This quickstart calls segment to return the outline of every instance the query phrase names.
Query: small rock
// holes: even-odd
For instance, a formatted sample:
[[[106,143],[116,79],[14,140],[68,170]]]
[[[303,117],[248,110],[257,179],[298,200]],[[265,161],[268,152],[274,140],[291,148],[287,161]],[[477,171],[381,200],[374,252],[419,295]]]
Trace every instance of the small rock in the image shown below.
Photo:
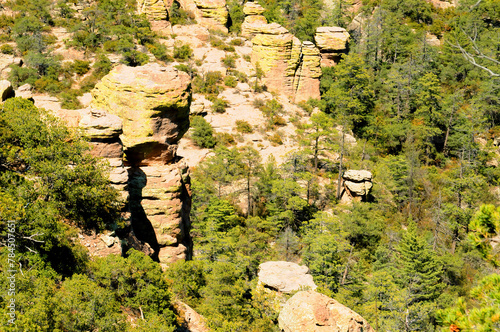
[[[102,241],[106,244],[107,247],[111,247],[113,246],[115,242],[115,238],[108,235],[101,235],[100,237]]]

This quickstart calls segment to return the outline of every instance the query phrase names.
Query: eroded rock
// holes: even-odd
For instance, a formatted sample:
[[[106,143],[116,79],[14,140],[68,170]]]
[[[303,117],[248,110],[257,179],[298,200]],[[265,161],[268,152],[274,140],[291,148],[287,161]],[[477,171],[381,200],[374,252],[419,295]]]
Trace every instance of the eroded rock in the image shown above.
[[[344,190],[342,194],[342,199],[345,203],[353,200],[360,201],[364,199],[369,193],[373,185],[372,182],[372,173],[366,170],[346,170],[342,176],[344,184]]]
[[[14,90],[11,83],[7,80],[0,80],[0,102],[3,102],[9,98],[11,98],[15,96]]]
[[[168,10],[172,4],[165,0],[137,0],[137,12],[140,14],[145,14],[149,20],[166,20],[168,16]]]
[[[192,13],[194,15],[195,19],[200,25],[209,29],[222,30],[220,31],[228,32],[226,25],[228,20],[228,12],[225,0],[179,0],[180,6],[185,10]]]
[[[259,268],[258,277],[259,283],[263,284],[266,287],[282,293],[290,293],[302,289],[316,289],[317,287],[314,282],[312,275],[308,274],[309,270],[308,267],[289,262],[281,261],[271,261],[260,264]]]
[[[323,331],[336,332],[375,332],[374,330],[364,318],[352,310],[333,299],[325,295],[312,291],[300,291],[290,298],[286,303],[280,313],[278,319],[280,329],[284,332],[319,332]]]
[[[339,62],[340,58],[343,53],[346,53],[350,36],[346,29],[339,27],[318,27],[315,34],[314,39],[316,44],[320,51],[321,55],[321,66],[324,67],[332,66]]]

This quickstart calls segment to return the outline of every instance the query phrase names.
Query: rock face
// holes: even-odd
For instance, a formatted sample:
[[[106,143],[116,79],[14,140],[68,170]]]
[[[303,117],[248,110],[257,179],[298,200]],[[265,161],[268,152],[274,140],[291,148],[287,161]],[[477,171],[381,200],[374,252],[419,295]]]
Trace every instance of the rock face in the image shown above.
[[[260,67],[264,73],[263,82],[269,90],[284,94],[290,96],[293,101],[297,102],[311,98],[319,99],[320,95],[319,88],[319,78],[321,75],[319,51],[312,43],[308,42],[301,44],[299,40],[287,31],[288,30],[276,23],[266,24],[254,25],[255,32],[255,36],[252,40],[252,52],[251,59],[253,64]]]
[[[243,11],[246,16],[243,23],[242,22],[241,33],[242,36],[250,39],[258,33],[260,28],[263,24],[267,24],[267,19],[262,15],[265,10],[260,4],[253,2],[248,2],[244,4]]]
[[[181,161],[176,161],[177,142],[187,130],[189,126],[189,106],[191,99],[190,80],[188,75],[171,67],[161,67],[156,64],[149,64],[141,67],[118,66],[102,79],[92,92],[92,107],[81,119],[79,125],[94,146],[92,154],[107,158],[111,167],[110,182],[127,195],[128,218],[131,225],[131,232],[126,241],[129,245],[150,254],[164,266],[174,261],[191,257],[192,246],[189,234],[190,224],[189,214],[191,205],[191,199],[188,167]]]
[[[347,170],[343,175],[344,186],[344,190],[343,195],[346,195],[345,199],[355,200],[360,201],[368,195],[370,190],[373,186],[372,181],[372,173],[366,170]]]
[[[225,0],[179,0],[178,2],[183,9],[193,14],[196,20],[200,25],[209,29],[221,30],[225,32],[228,32],[226,25],[228,20],[228,12]]]
[[[314,39],[316,44],[320,51],[321,55],[321,66],[324,67],[328,66],[332,66],[339,62],[341,55],[347,51],[347,47],[350,36],[348,32],[344,28],[338,27],[318,27],[315,34]]]
[[[168,10],[172,4],[165,0],[137,0],[137,12],[140,14],[145,14],[149,20],[166,20],[168,16]]]
[[[284,293],[290,293],[304,288],[308,288],[313,290],[318,287],[314,284],[313,278],[309,273],[308,275],[309,269],[305,266],[301,266],[294,263],[282,261],[271,261],[263,263],[259,266],[258,278],[259,282],[268,288]]]
[[[300,291],[288,300],[279,315],[278,320],[281,331],[288,332],[375,332],[365,319],[352,310],[344,306],[335,300],[317,292],[313,291]]]
[[[123,134],[121,138],[124,144],[127,161],[134,165],[169,162],[175,157],[176,144],[189,127],[190,78],[187,74],[172,67],[162,67],[157,64],[148,64],[140,67],[130,67],[121,65],[115,68],[98,83],[92,93],[94,99],[92,103],[95,108],[99,108],[118,116],[123,120]]]
[[[11,98],[15,96],[14,91],[12,86],[10,82],[6,80],[1,80],[0,83],[0,102],[2,102],[9,98]]]

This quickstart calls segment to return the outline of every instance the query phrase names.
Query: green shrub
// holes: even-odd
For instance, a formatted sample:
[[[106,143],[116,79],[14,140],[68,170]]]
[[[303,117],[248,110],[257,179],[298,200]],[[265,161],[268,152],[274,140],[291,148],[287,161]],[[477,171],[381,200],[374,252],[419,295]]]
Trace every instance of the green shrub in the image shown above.
[[[34,89],[40,92],[48,92],[52,94],[56,94],[60,92],[64,89],[64,85],[60,82],[50,77],[44,76],[35,81],[34,84]]]
[[[252,127],[247,121],[243,120],[237,120],[236,123],[236,129],[238,132],[245,133],[251,133],[253,132],[253,128]]]
[[[80,93],[76,90],[69,90],[60,94],[61,102],[61,107],[65,109],[79,109],[83,107],[77,97]]]
[[[239,56],[235,55],[226,54],[224,58],[221,59],[221,60],[223,64],[226,68],[235,68],[236,66],[236,60],[238,57]]]
[[[101,78],[110,72],[112,68],[112,63],[107,56],[103,54],[99,54],[96,59],[96,61],[93,66],[94,70],[94,74],[97,78]]]
[[[240,38],[235,38],[230,41],[230,45],[235,46],[242,46],[244,44],[244,40]]]
[[[185,61],[189,59],[193,55],[193,51],[189,45],[185,44],[184,45],[178,46],[174,46],[173,57],[178,60],[181,61]]]
[[[211,46],[224,51],[231,52],[235,52],[235,48],[231,45],[227,45],[225,42],[218,38],[213,36],[210,36],[210,42]]]
[[[185,72],[191,76],[189,77],[195,77],[197,74],[197,69],[192,66],[193,65],[187,64],[189,65],[183,64],[178,64],[180,65],[176,65],[175,68],[181,71]]]
[[[14,49],[11,45],[7,44],[4,44],[0,46],[0,52],[4,54],[14,54]]]
[[[9,74],[8,79],[12,84],[14,88],[16,88],[26,83],[33,85],[38,78],[37,72],[34,68],[24,67],[20,67],[16,65],[10,65],[11,71]]]
[[[239,82],[246,83],[248,82],[248,77],[245,73],[234,70],[233,71],[232,69],[231,74],[236,77]]]
[[[248,62],[251,62],[251,56],[247,54],[245,54],[244,56],[243,54],[243,59]]]
[[[172,25],[177,25],[196,24],[195,17],[193,13],[188,11],[186,11],[182,8],[180,6],[178,2],[177,1],[173,1],[172,5],[169,11],[169,21],[170,21]]]
[[[213,148],[216,144],[216,140],[214,136],[212,127],[203,117],[199,116],[193,116],[191,119],[191,128],[193,129],[191,134],[191,138],[198,147],[205,148]]]
[[[281,145],[283,144],[282,137],[278,132],[273,133],[275,134],[269,136],[268,139],[274,146]]]
[[[223,88],[219,85],[222,81],[222,74],[217,71],[215,72],[208,72],[202,77],[198,76],[193,79],[192,83],[193,91],[198,93],[202,93],[206,95],[217,95]]]
[[[135,50],[132,50],[122,53],[122,62],[127,65],[132,67],[141,66],[149,62],[149,56],[146,54]]]
[[[225,146],[228,146],[236,144],[235,138],[230,133],[222,132],[223,133],[218,133],[216,134],[216,138],[217,144]]]
[[[224,79],[224,84],[229,87],[233,88],[237,86],[238,81],[237,80],[234,76],[226,76]]]
[[[166,46],[162,44],[158,43],[154,43],[152,44],[148,44],[147,47],[148,49],[155,57],[157,59],[164,62],[170,62],[174,59],[169,55],[168,55]]]
[[[252,104],[254,108],[261,109],[265,104],[264,100],[260,99],[261,98],[257,98],[255,99],[254,99]]]
[[[90,63],[89,61],[75,60],[74,61],[72,65],[72,68],[75,73],[81,76],[82,75],[86,74],[90,69]]]
[[[212,106],[212,110],[215,112],[220,113],[224,113],[226,109],[229,105],[228,102],[224,99],[220,98],[216,98],[213,102]]]

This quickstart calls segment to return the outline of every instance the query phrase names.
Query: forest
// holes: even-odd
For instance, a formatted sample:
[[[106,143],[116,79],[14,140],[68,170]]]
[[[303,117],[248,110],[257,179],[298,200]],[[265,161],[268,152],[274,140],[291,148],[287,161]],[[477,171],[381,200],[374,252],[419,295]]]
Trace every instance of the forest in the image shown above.
[[[0,308],[3,331],[184,331],[175,299],[183,301],[204,316],[211,331],[278,331],[279,306],[271,295],[258,289],[257,280],[258,266],[265,261],[282,260],[307,265],[320,292],[330,296],[363,316],[376,331],[500,331],[500,202],[500,2],[496,0],[460,0],[457,5],[441,9],[424,0],[362,0],[354,13],[352,1],[337,0],[327,5],[320,0],[261,0],[268,21],[280,23],[302,41],[312,40],[318,26],[340,26],[351,31],[349,49],[336,66],[323,68],[320,85],[321,99],[300,103],[311,121],[297,121],[296,150],[280,165],[272,157],[265,160],[250,146],[238,147],[214,133],[210,125],[199,116],[192,116],[190,137],[198,146],[212,149],[212,154],[191,170],[193,259],[176,262],[163,271],[158,263],[134,249],[122,257],[91,258],[75,239],[79,231],[96,232],[107,230],[120,234],[127,228],[121,217],[125,204],[106,179],[107,166],[88,154],[90,144],[75,130],[66,128],[55,116],[22,98],[7,99],[0,107]],[[77,96],[89,91],[112,67],[109,54],[120,54],[124,63],[135,67],[150,61],[144,50],[151,52],[163,64],[192,56],[190,47],[178,48],[172,54],[159,42],[146,17],[135,14],[135,0],[77,2],[85,6],[86,20],[77,20],[66,1],[13,0],[0,2],[0,7],[23,11],[17,16],[0,15],[0,53],[21,55],[27,66],[13,68],[8,79],[16,87],[29,82],[36,91],[56,95],[66,108],[79,108]],[[351,205],[341,204],[337,182],[347,169],[371,171],[374,185],[369,195]],[[43,32],[61,25],[73,35],[71,46],[96,55],[96,63],[76,61],[69,65],[51,54],[51,35]],[[215,96],[222,77],[200,77],[187,63],[179,67],[193,76],[193,90]],[[14,256],[16,261],[16,324],[8,324],[8,266]],[[227,0],[230,18],[229,35],[238,36],[244,16],[241,1]],[[269,129],[280,127],[282,107],[275,99],[255,105],[269,118]],[[174,4],[170,21],[187,25],[193,19]],[[259,89],[259,70],[254,77],[238,77]],[[92,75],[76,86],[71,77],[91,71]],[[345,143],[347,133],[356,137],[357,145]],[[9,234],[16,234],[16,247],[9,246]],[[143,316],[132,325],[126,316]],[[439,40],[439,45],[428,42],[431,34]],[[253,130],[241,122],[240,131]]]

